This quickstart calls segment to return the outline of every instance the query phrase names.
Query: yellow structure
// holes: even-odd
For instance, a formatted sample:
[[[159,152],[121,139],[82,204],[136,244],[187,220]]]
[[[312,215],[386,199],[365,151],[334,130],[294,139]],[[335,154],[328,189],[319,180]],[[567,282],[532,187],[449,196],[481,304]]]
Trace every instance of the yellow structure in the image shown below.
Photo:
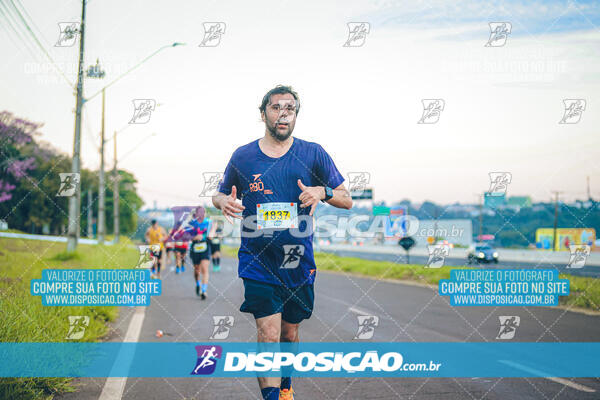
[[[591,228],[557,228],[557,238],[555,251],[563,250],[569,251],[568,245],[589,245],[593,248],[596,237],[595,229]],[[538,228],[536,231],[536,248],[541,249],[552,250],[554,230],[553,228]]]

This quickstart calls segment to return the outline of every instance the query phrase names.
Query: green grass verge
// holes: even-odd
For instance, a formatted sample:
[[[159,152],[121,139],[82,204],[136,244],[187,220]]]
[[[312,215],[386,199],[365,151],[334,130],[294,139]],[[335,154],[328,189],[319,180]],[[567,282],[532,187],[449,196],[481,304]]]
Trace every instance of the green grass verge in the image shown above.
[[[315,252],[315,263],[319,269],[340,272],[344,272],[381,279],[409,280],[428,284],[437,285],[440,279],[449,279],[451,269],[468,269],[463,267],[445,267],[437,269],[426,268],[422,265],[410,264],[395,264],[383,261],[373,261],[350,257],[342,257],[327,253]],[[595,311],[600,311],[600,279],[560,274],[560,279],[569,279],[570,295],[559,297],[559,304]],[[222,246],[223,254],[229,256],[237,256],[237,248],[229,246]]]
[[[42,306],[40,297],[30,295],[30,279],[40,279],[42,269],[65,268],[132,268],[138,260],[137,250],[130,247],[131,243],[127,238],[123,238],[120,244],[115,246],[79,245],[76,254],[66,254],[66,244],[53,242],[7,238],[0,238],[0,308],[2,316],[0,327],[0,342],[66,342],[65,337],[69,329],[68,315],[82,315],[90,317],[90,322],[81,341],[90,342],[98,341],[108,333],[107,322],[115,320],[117,316],[117,307],[62,307]],[[70,378],[1,378],[0,383],[0,399],[52,399],[55,394],[74,391]],[[67,340],[72,343],[77,340]]]

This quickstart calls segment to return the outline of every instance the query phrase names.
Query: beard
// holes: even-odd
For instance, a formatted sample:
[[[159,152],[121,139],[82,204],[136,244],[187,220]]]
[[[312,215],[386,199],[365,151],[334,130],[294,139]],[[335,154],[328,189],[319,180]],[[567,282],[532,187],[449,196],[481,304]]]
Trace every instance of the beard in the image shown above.
[[[282,134],[279,133],[277,129],[276,125],[272,125],[267,121],[266,125],[268,131],[271,136],[272,137],[278,141],[282,142],[288,139],[292,134],[294,127],[294,125],[290,124],[288,124],[288,128],[286,133]]]

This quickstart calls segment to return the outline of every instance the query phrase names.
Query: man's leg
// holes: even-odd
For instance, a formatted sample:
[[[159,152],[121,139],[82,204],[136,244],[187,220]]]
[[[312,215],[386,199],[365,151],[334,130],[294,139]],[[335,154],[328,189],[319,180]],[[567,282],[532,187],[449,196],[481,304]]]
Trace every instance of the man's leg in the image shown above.
[[[282,319],[281,322],[281,326],[280,341],[282,342],[299,343],[299,323],[296,324],[290,323]],[[285,376],[285,368],[281,370],[284,375],[281,379],[280,387],[283,391],[283,389],[291,390],[291,376]]]
[[[257,342],[262,343],[274,343],[279,342],[281,334],[281,325],[282,327],[281,313],[271,315],[256,319],[257,331]],[[279,387],[281,378],[277,377],[258,377],[258,382],[264,399],[279,399]]]
[[[206,293],[208,284],[209,274],[209,260],[207,259],[203,259],[200,263],[200,271],[202,275],[201,292],[202,299],[206,299]]]
[[[177,274],[179,274],[180,270],[179,272],[181,261],[181,253],[178,248],[177,250],[176,248],[175,253],[176,273]]]
[[[185,248],[181,253],[181,260],[180,264],[181,266],[181,270],[182,274],[185,270],[186,254],[187,252],[188,254],[187,248]]]
[[[213,270],[215,271],[219,271],[220,269],[220,251],[216,251],[212,254]]]
[[[201,287],[200,282],[200,271],[201,267],[199,263],[197,265],[196,262],[194,259],[194,274],[196,295],[200,296],[200,291]]]
[[[159,278],[160,278],[161,262],[161,261],[160,257],[157,257],[156,264],[156,277]]]

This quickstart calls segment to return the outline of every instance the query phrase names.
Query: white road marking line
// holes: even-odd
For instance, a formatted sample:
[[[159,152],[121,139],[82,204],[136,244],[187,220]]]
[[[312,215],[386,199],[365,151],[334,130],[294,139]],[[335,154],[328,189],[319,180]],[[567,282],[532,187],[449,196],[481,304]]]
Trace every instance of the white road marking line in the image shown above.
[[[361,315],[374,315],[373,313],[366,311],[360,309],[355,307],[349,307],[348,310],[354,313]]]
[[[511,361],[505,360],[497,360],[500,362],[513,367],[527,372],[532,373],[544,378],[552,381],[572,388],[577,390],[586,392],[591,393],[596,392],[596,390],[587,386],[576,383],[563,378],[557,377],[547,377],[548,374],[543,372]]]
[[[348,307],[348,310],[354,313],[361,315],[376,315],[375,313],[368,311],[363,310],[352,305],[352,304],[342,300],[322,294],[319,294],[319,296],[338,303]]]
[[[121,400],[123,395],[127,379],[127,377],[108,377],[98,400]],[[131,319],[123,342],[137,342],[141,333],[141,329],[145,316],[145,311],[146,307],[137,306],[134,314]],[[122,366],[124,363],[131,364],[132,359],[129,355],[124,357],[118,356],[114,366],[118,365]]]

